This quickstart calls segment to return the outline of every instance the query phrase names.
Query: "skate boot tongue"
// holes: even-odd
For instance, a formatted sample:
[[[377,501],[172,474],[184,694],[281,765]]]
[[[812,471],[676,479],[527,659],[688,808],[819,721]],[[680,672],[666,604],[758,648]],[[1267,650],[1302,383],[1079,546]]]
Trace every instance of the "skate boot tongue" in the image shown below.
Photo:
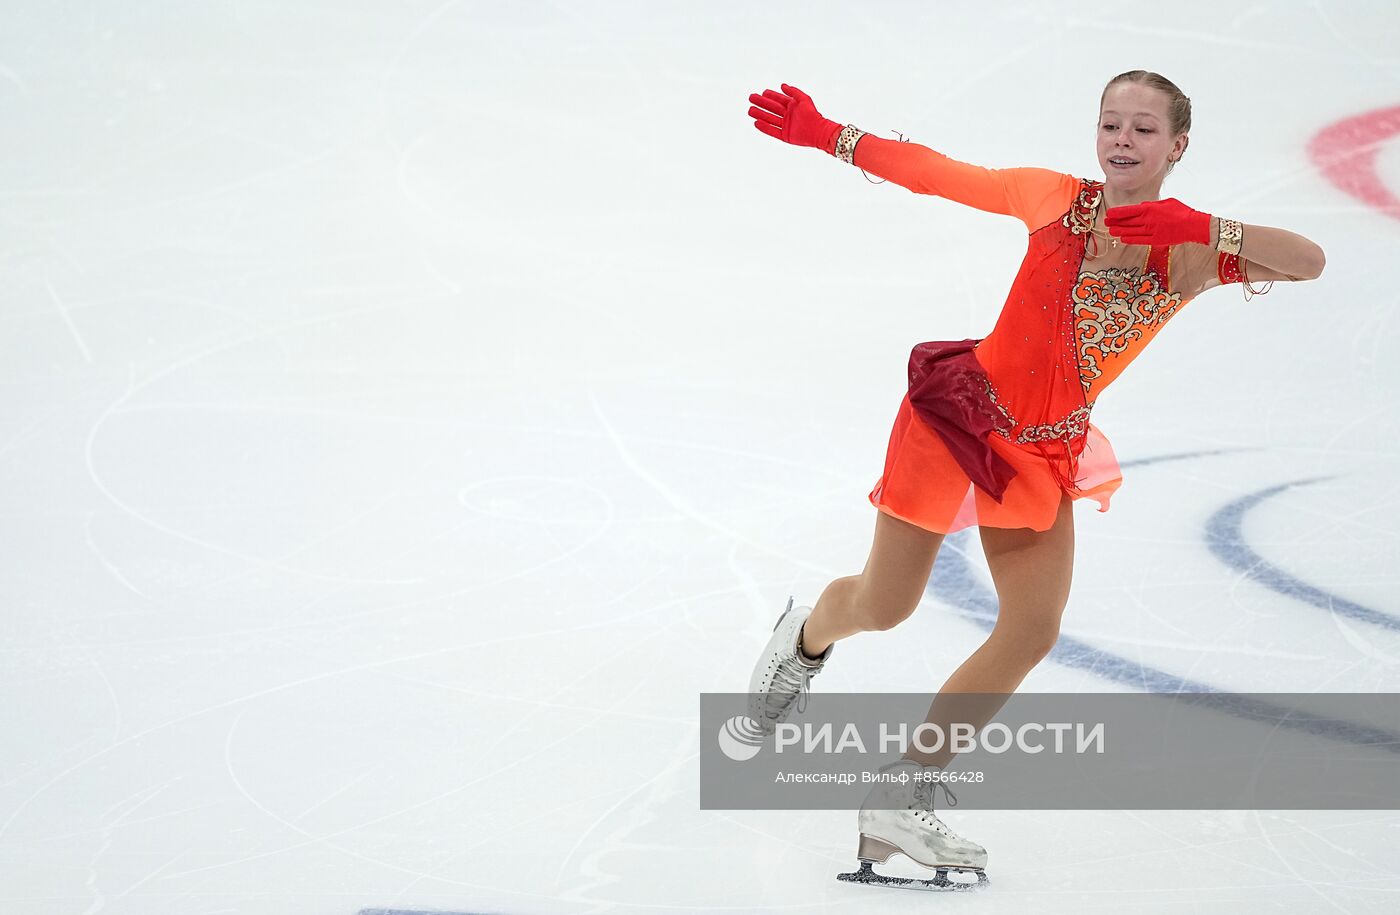
[[[912,784],[915,802],[931,813],[933,812],[936,789],[942,788],[950,808],[958,805],[956,797],[950,789],[947,781],[936,777],[945,770],[936,765],[923,765],[913,760],[903,758],[880,768],[880,772],[888,772],[903,768],[915,779]]]
[[[769,696],[778,698],[783,708],[796,696],[796,709],[799,714],[805,712],[809,691],[809,679],[820,671],[821,665],[808,665],[794,659],[781,662],[773,675],[774,687]]]
[[[814,660],[805,659],[802,647],[801,637],[812,607],[794,607],[790,596],[787,608],[775,624],[773,632],[750,677],[749,717],[754,720],[765,735],[773,733],[777,726],[786,720],[794,709],[800,714],[805,713],[809,698],[809,682],[823,667],[834,651],[834,644],[828,645],[820,657]]]
[[[958,804],[956,797],[948,787],[947,782],[939,780],[933,781],[920,781],[915,783],[915,798],[920,802],[926,804],[926,809],[932,812],[934,808],[935,792],[937,788],[942,788],[948,803],[948,807],[954,807]],[[927,767],[936,770],[938,767]]]

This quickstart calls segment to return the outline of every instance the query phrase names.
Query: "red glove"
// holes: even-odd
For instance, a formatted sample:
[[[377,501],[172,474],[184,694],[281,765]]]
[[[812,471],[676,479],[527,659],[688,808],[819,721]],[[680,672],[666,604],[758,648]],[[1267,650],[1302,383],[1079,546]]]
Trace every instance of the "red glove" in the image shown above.
[[[782,83],[783,94],[770,89],[761,95],[751,94],[748,99],[753,105],[747,111],[754,120],[754,126],[762,132],[794,145],[816,147],[834,155],[835,140],[843,125],[825,118],[818,111],[808,95],[795,87]]]
[[[1109,208],[1105,214],[1104,225],[1111,234],[1129,244],[1148,245],[1171,245],[1185,243],[1210,244],[1212,215],[1191,208],[1175,198],[1168,198],[1136,204]]]

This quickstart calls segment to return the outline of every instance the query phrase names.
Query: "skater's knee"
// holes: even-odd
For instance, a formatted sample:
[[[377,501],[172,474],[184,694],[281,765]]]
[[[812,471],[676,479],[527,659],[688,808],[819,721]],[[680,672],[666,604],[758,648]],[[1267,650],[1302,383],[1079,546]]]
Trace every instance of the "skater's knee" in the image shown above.
[[[869,631],[883,631],[891,629],[912,615],[914,607],[904,604],[898,604],[870,605],[862,607],[862,627]]]
[[[909,617],[917,607],[923,590],[900,582],[895,587],[886,586],[863,575],[854,582],[851,593],[852,616],[862,629],[868,631],[879,631],[891,629]]]
[[[1031,667],[1038,663],[1051,653],[1059,638],[1059,623],[1046,621],[1034,624],[1023,624],[1015,626],[1003,626],[1000,622],[994,629],[992,638],[998,642],[1003,651],[1012,653],[1022,660],[1026,667]]]
[[[1027,652],[1032,661],[1037,664],[1051,653],[1057,643],[1059,635],[1058,627],[1056,629],[1034,635],[1027,647]]]

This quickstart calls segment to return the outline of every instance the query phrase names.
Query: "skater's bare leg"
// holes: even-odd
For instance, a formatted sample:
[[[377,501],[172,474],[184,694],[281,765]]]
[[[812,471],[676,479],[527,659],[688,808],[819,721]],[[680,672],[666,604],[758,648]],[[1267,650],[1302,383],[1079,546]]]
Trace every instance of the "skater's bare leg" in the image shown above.
[[[912,614],[923,594],[939,548],[945,535],[924,529],[878,510],[873,545],[862,574],[835,579],[822,593],[804,627],[802,638],[802,650],[810,656],[820,655],[831,643],[861,631],[889,629]]]
[[[978,528],[999,600],[997,623],[986,641],[950,676],[932,705],[927,720],[946,731],[951,721],[966,721],[980,730],[1000,709],[1030,671],[1050,652],[1059,636],[1061,618],[1069,596],[1073,566],[1074,542],[1072,500],[1064,495],[1055,523],[1049,530]],[[924,753],[911,745],[906,757],[927,765],[946,766],[955,754],[946,746],[935,753]],[[982,697],[948,698],[969,693],[994,695]]]

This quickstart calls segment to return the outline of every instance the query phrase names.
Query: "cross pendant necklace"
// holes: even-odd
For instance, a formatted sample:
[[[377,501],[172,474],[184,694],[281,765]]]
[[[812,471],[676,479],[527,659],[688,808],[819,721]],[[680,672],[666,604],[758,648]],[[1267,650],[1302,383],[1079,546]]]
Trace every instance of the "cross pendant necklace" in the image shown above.
[[[1117,237],[1112,235],[1106,228],[1102,230],[1095,230],[1100,234],[1111,239],[1112,247],[1116,249],[1118,246],[1118,241]],[[1107,205],[1106,200],[1101,198],[1099,209],[1106,213]]]

